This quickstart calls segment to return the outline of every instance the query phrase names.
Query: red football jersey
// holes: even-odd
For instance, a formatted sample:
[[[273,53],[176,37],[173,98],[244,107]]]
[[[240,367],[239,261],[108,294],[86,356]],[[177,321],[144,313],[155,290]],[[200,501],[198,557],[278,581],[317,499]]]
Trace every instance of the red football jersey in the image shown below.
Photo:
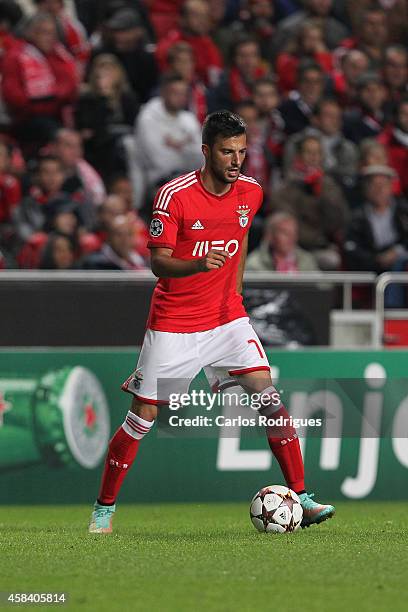
[[[243,239],[248,231],[254,216],[261,206],[263,197],[262,188],[253,178],[241,175],[226,194],[217,196],[207,191],[202,183],[199,169],[169,182],[158,191],[154,203],[148,247],[163,247],[173,249],[173,257],[188,260],[202,257],[211,249],[226,250],[231,257],[222,268],[179,278],[160,278],[154,290],[147,325],[150,329],[169,332],[192,332],[208,330],[246,315],[241,295],[236,291],[236,280]]]

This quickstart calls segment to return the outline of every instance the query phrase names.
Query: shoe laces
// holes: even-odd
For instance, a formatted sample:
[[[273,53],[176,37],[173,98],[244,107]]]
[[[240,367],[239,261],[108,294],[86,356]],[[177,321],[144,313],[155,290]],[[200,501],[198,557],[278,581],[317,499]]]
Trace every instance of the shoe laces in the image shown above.
[[[96,510],[97,514],[100,516],[108,516],[112,513],[112,509],[108,507],[98,507]]]
[[[315,495],[314,493],[304,493],[301,497],[302,506],[303,506],[309,509],[316,505],[317,505],[315,501],[313,499]]]

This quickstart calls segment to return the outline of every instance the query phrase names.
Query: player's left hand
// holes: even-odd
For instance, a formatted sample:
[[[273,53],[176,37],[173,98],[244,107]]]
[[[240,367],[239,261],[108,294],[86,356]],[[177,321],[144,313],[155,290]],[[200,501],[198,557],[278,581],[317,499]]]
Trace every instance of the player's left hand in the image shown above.
[[[229,253],[225,251],[216,249],[212,249],[203,257],[197,260],[199,272],[206,272],[223,267],[227,259],[231,259]]]

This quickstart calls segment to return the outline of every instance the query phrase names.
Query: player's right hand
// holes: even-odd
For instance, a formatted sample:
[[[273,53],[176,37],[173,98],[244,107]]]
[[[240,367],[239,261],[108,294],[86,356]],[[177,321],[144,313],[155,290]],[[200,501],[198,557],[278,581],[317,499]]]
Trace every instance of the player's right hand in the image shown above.
[[[218,269],[222,267],[227,259],[231,259],[229,253],[222,250],[214,249],[209,251],[206,255],[198,260],[198,268],[200,272],[209,272],[207,271]]]

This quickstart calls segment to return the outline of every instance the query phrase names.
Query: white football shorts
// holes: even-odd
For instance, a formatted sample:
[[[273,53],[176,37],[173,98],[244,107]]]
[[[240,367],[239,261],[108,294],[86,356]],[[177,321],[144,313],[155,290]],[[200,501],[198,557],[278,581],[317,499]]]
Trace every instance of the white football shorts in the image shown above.
[[[242,317],[210,330],[188,333],[163,332],[147,329],[136,369],[122,385],[122,390],[132,394],[144,403],[159,404],[166,404],[170,393],[186,393],[191,382],[203,367],[211,389],[217,388],[218,383],[236,375],[258,370],[270,370],[268,359],[257,335],[247,317]]]

